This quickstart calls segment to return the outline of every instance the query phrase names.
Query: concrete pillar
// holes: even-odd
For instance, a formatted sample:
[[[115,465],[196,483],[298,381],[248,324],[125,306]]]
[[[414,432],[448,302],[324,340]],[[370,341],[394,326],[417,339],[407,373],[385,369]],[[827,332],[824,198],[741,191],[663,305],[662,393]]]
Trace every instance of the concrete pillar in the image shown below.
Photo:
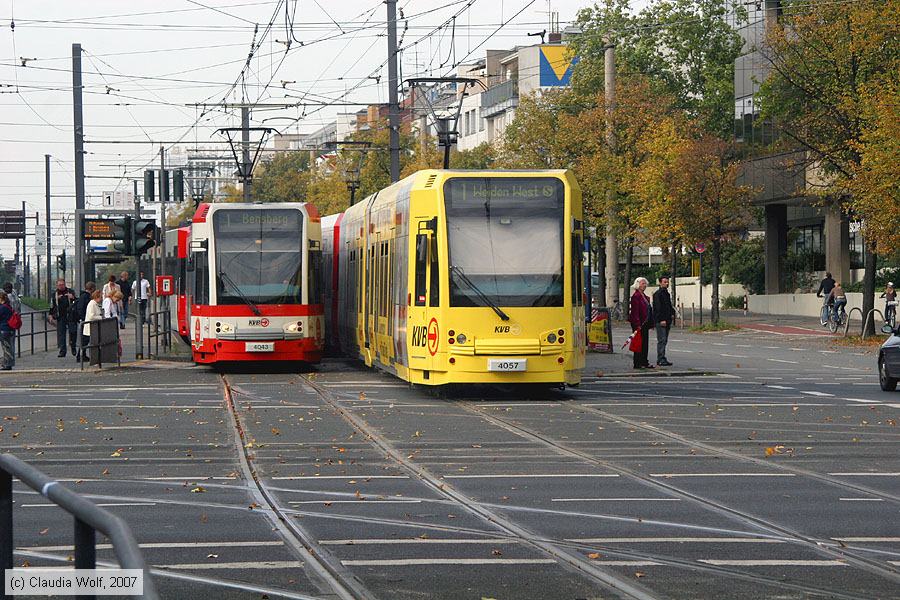
[[[825,269],[831,272],[835,280],[846,286],[850,280],[849,220],[842,210],[838,202],[826,206],[825,213],[824,235],[825,239]]]
[[[787,252],[787,207],[783,204],[770,204],[765,206],[765,282],[766,294],[776,294],[782,292],[781,285],[783,260]]]

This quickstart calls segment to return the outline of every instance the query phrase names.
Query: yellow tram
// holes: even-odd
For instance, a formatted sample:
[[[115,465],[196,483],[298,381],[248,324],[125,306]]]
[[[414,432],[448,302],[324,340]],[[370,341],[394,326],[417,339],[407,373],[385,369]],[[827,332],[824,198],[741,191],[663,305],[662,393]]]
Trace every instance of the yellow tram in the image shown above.
[[[337,215],[323,218],[323,264],[327,335],[331,346],[412,383],[431,385],[458,383],[537,383],[567,385],[579,384],[585,358],[585,321],[582,270],[583,226],[581,192],[570,170],[508,171],[422,170],[378,192]]]

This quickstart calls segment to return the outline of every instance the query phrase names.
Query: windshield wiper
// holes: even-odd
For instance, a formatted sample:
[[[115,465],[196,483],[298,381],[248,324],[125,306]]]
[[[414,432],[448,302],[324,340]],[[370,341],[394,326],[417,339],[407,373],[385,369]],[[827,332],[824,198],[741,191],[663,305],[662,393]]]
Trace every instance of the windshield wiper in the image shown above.
[[[463,282],[467,284],[470,288],[480,298],[504,321],[507,321],[511,318],[488,296],[467,277],[460,267],[451,265],[450,268],[451,272],[455,272]]]
[[[256,316],[261,316],[262,314],[258,307],[254,303],[250,301],[237,285],[224,271],[220,271],[218,275],[221,280],[231,286],[243,302],[247,304]]]

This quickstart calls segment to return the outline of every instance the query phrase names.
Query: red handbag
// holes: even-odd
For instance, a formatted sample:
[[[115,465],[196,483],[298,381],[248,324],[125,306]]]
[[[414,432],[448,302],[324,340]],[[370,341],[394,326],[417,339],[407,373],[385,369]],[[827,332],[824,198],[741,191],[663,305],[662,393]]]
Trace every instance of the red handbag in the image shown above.
[[[642,330],[638,328],[632,335],[631,340],[629,344],[629,350],[634,353],[638,353],[642,351],[643,347]]]

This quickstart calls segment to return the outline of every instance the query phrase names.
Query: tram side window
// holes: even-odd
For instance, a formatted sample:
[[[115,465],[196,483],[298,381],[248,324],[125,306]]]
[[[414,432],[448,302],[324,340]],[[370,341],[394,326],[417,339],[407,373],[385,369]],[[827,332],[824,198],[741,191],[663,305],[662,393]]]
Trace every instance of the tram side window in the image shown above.
[[[322,251],[310,249],[309,254],[308,287],[308,297],[307,302],[310,304],[317,304],[321,303],[321,296],[320,283],[322,275]]]
[[[209,279],[208,256],[206,252],[196,252],[194,255],[194,272],[195,282],[193,303],[199,305],[205,305],[209,304]]]
[[[416,239],[415,283],[415,306],[425,306],[426,300],[426,284],[428,253],[428,236],[425,234],[417,234]]]
[[[430,307],[439,307],[439,279],[438,252],[437,235],[435,232],[431,239],[431,264],[430,279],[429,302]]]
[[[580,235],[574,234],[572,237],[572,246],[571,250],[572,260],[572,302],[573,306],[580,306],[583,302],[583,294],[584,289],[583,280],[582,257],[583,243]]]

